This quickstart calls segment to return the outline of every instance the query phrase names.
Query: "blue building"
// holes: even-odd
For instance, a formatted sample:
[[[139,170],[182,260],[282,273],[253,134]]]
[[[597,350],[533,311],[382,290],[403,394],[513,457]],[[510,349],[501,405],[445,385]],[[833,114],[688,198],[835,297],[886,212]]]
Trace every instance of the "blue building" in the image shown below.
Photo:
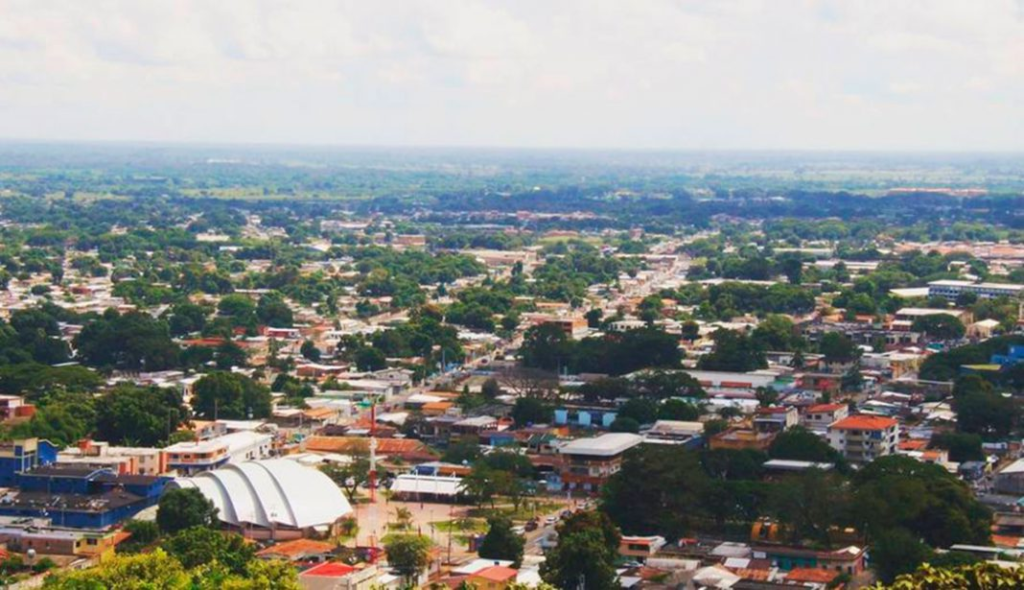
[[[1024,362],[1024,345],[1011,345],[1008,350],[1007,354],[995,354],[991,356],[990,362],[995,365],[998,365],[1004,369],[1021,362]]]
[[[48,517],[56,526],[72,528],[105,529],[133,516],[145,508],[155,505],[164,489],[172,479],[168,477],[117,474],[108,468],[100,466],[51,464],[37,467],[17,474],[17,490],[0,497],[0,515],[19,517]]]
[[[57,447],[48,441],[31,438],[0,443],[0,487],[15,487],[18,483],[18,475],[26,471],[55,463],[58,451]]]
[[[609,428],[616,418],[617,414],[616,409],[597,407],[565,407],[554,410],[554,421],[556,425],[564,425],[583,428],[598,428],[605,429]]]

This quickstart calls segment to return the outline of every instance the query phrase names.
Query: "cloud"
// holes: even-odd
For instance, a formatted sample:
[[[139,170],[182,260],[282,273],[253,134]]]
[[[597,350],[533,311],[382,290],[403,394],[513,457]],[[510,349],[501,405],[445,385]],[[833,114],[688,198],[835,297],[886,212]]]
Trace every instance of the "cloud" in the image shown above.
[[[933,149],[1024,150],[1024,11],[1020,1],[896,0],[885,2],[851,2],[844,0],[518,0],[426,0],[417,3],[394,0],[218,0],[95,0],[0,0],[0,137],[46,139],[129,139],[195,141],[669,148]]]

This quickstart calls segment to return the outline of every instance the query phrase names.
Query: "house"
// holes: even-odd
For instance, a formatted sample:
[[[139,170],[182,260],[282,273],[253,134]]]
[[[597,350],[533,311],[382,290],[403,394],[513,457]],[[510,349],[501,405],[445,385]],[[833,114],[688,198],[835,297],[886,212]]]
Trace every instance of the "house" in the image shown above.
[[[828,427],[827,434],[830,445],[850,461],[857,464],[866,464],[879,457],[893,454],[896,450],[899,442],[898,421],[891,418],[868,415],[854,415],[837,421]]]
[[[806,408],[801,419],[801,424],[809,430],[820,431],[824,432],[830,424],[846,418],[849,414],[849,407],[847,404],[833,403],[824,403],[812,405]]]
[[[645,443],[658,444],[699,445],[704,431],[704,424],[700,422],[695,422],[671,420],[657,420],[651,427],[642,433]]]
[[[622,557],[632,558],[642,563],[657,553],[663,547],[667,544],[666,539],[660,536],[623,536],[620,538],[619,553]]]
[[[864,571],[866,552],[860,547],[852,546],[832,551],[822,551],[800,547],[793,547],[778,545],[764,545],[752,547],[754,558],[771,560],[773,566],[787,572],[797,569],[824,569],[833,571],[836,575],[843,574],[856,575]]]
[[[468,586],[476,588],[480,590],[504,590],[511,584],[515,582],[518,574],[517,570],[512,568],[500,565],[493,565],[469,575],[466,580]]]
[[[1024,495],[1024,459],[1018,459],[997,472],[994,477],[993,482],[994,491],[998,493],[1014,495]]]
[[[607,480],[610,476],[619,471],[625,452],[641,443],[644,439],[637,434],[627,433],[611,433],[592,438],[584,438],[571,441],[559,447],[558,451],[562,458],[560,473],[562,483],[568,490],[582,490],[595,493]]]
[[[710,440],[710,446],[711,450],[724,449],[730,449],[734,450],[751,449],[766,451],[775,439],[776,433],[756,431],[748,428],[733,427],[714,435]]]
[[[294,539],[287,541],[279,542],[257,552],[257,556],[264,559],[279,559],[292,562],[311,563],[321,563],[327,561],[329,557],[337,548],[337,544],[309,539]]]
[[[758,432],[767,433],[778,433],[797,425],[799,421],[799,416],[797,408],[792,406],[773,406],[771,407],[761,407],[756,410],[753,422],[754,427]]]

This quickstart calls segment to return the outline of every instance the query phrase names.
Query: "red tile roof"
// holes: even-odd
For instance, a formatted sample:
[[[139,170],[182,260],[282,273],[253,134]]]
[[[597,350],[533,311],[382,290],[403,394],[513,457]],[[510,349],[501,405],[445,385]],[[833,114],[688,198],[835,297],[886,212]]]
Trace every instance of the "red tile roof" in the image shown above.
[[[495,565],[483,569],[470,576],[476,578],[482,578],[489,581],[498,582],[505,582],[515,578],[518,574],[518,570],[508,567]]]
[[[891,418],[867,415],[858,415],[845,418],[831,425],[830,429],[851,430],[882,430],[890,428],[897,425],[897,421]]]
[[[810,406],[806,408],[805,413],[826,413],[838,411],[845,407],[845,404],[831,403],[824,403]]]
[[[330,553],[336,546],[330,543],[306,539],[296,539],[294,540],[281,542],[257,552],[258,556],[265,557],[280,556],[290,560],[297,560],[309,556]]]
[[[303,576],[341,577],[345,576],[353,572],[356,568],[342,563],[334,562],[326,562],[303,572]]]
[[[826,584],[832,581],[838,574],[838,572],[815,568],[793,568],[786,576],[786,581],[791,582],[800,582],[819,583]]]

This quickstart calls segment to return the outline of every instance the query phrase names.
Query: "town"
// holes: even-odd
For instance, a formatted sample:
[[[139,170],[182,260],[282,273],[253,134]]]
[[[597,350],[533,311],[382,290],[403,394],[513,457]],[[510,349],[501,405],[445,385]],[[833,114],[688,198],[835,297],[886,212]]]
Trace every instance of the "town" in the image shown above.
[[[387,588],[855,588],[888,583],[915,570],[989,563],[1012,570],[1024,557],[1024,468],[1017,396],[1024,388],[1024,239],[1016,199],[934,193],[834,200],[780,189],[765,195],[673,197],[690,220],[656,212],[664,198],[632,197],[611,206],[604,192],[581,198],[528,190],[515,205],[507,197],[439,196],[436,205],[380,198],[358,203],[275,198],[229,199],[211,192],[135,198],[138,208],[70,186],[44,198],[27,194],[38,178],[13,181],[0,207],[3,245],[0,483],[0,536],[5,584],[70,584],[91,580],[112,588],[121,568],[159,568],[182,583],[201,578],[316,590]],[[901,225],[884,219],[893,208],[917,208],[929,225]],[[812,218],[785,213],[813,198],[824,204]],[[782,212],[773,215],[745,205],[768,200]]]

